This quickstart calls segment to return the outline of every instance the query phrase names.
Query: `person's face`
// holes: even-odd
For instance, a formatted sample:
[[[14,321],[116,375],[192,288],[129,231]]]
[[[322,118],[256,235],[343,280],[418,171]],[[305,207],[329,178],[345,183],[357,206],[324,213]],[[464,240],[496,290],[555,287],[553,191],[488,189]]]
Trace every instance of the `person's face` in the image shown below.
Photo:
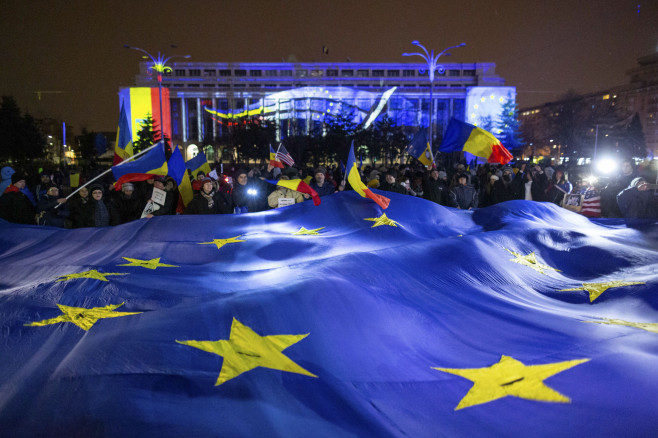
[[[158,181],[154,181],[154,187],[155,187],[162,190],[164,189],[164,184],[162,182]]]
[[[632,165],[628,162],[623,162],[621,167],[622,173],[628,175],[632,173],[633,169],[632,170]]]
[[[438,171],[434,170],[430,172],[430,177],[435,180],[438,180],[439,175]]]
[[[79,190],[79,193],[82,198],[87,198],[89,194],[89,192],[87,188],[83,188]]]
[[[460,185],[466,185],[467,181],[467,178],[461,177],[458,181]]]
[[[238,183],[243,186],[247,184],[247,179],[248,181],[247,174],[240,174],[237,179]]]
[[[386,180],[389,184],[393,184],[395,182],[395,178],[391,175],[386,175]]]
[[[201,173],[200,172],[197,176],[197,180],[201,181],[202,180],[205,178],[205,175]]]
[[[92,191],[92,198],[96,200],[96,201],[100,201],[102,198],[103,194],[102,190],[97,189]]]
[[[208,181],[203,184],[203,191],[207,194],[209,194],[212,190],[212,183]]]
[[[20,190],[24,188],[25,188],[26,182],[25,184],[25,180],[20,180],[15,183],[14,182],[14,186],[18,188]]]
[[[647,182],[646,181],[642,181],[638,184],[637,189],[640,191],[647,191],[649,188],[649,186]]]
[[[320,172],[319,172],[315,174],[315,178],[316,182],[318,185],[322,185],[323,184],[325,180],[325,176],[324,173]]]
[[[50,180],[49,176],[47,175],[41,175],[41,182],[44,184],[49,182]]]
[[[122,189],[122,191],[125,196],[125,197],[130,198],[132,195],[134,191],[135,190],[129,189]]]
[[[563,176],[563,172],[561,171],[556,171],[555,174],[555,179],[559,181]]]
[[[50,196],[57,197],[59,194],[59,189],[56,187],[52,187],[48,189],[47,194]]]

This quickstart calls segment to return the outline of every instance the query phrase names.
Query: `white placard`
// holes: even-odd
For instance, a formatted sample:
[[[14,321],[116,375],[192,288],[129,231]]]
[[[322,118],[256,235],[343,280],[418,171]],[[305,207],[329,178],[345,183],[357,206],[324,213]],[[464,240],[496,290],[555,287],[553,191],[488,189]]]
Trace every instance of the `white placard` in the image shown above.
[[[208,176],[215,180],[218,180],[219,178],[218,174],[217,173],[216,169],[213,169],[209,174],[208,172]]]
[[[154,202],[158,204],[163,205],[165,204],[166,196],[166,192],[163,190],[155,187],[154,186],[153,191],[151,198]]]
[[[282,207],[292,205],[295,203],[295,199],[293,198],[278,198],[278,207]]]

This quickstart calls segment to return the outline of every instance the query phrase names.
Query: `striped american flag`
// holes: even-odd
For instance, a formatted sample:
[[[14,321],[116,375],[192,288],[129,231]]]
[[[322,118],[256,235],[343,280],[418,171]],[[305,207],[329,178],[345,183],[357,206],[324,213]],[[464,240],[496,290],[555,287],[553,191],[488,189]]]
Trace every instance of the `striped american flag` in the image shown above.
[[[582,203],[582,208],[580,213],[588,217],[601,217],[601,207],[600,200],[601,202],[600,193],[596,189],[592,188],[587,188],[584,192],[580,192],[584,195]]]
[[[294,165],[294,161],[292,157],[288,152],[285,147],[281,144],[278,149],[276,153],[276,159],[277,161],[281,161],[288,165],[288,166],[292,166]]]

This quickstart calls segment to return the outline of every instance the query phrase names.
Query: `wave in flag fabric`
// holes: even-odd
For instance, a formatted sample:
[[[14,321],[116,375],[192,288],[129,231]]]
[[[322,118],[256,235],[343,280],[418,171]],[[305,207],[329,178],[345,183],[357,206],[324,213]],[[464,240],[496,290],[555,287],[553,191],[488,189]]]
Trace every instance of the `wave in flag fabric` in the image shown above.
[[[294,165],[294,161],[292,157],[288,152],[284,145],[280,144],[276,152],[276,160],[281,161],[289,166],[293,166]]]
[[[127,162],[123,164],[116,165],[111,168],[115,179],[115,189],[120,190],[122,184],[126,182],[137,181],[143,181],[158,175],[168,175],[168,166],[163,141],[157,143],[154,147],[133,161]]]
[[[265,179],[265,181],[271,184],[276,185],[290,189],[298,192],[303,193],[310,195],[312,199],[315,206],[320,205],[321,201],[320,197],[314,189],[309,186],[306,182],[300,179],[292,179],[286,180],[282,179],[278,180],[273,180]]]
[[[274,167],[283,168],[284,168],[283,163],[277,160],[276,153],[270,144],[269,149],[270,147],[269,158],[269,164]]]
[[[390,199],[384,196],[378,194],[364,184],[360,177],[359,171],[356,166],[356,161],[354,153],[354,142],[352,141],[347,163],[347,169],[346,167],[347,174],[346,178],[353,190],[361,196],[372,200],[383,209],[385,209],[389,206]]]
[[[507,164],[513,157],[511,154],[493,134],[468,123],[452,118],[449,123],[439,148],[440,152],[468,152],[476,156],[484,158],[490,163],[494,163]]]
[[[124,105],[122,103],[121,107],[118,127],[116,139],[115,152],[113,164],[117,164],[129,157],[133,155],[133,147],[132,134],[130,129],[130,125]]]
[[[430,166],[433,162],[433,157],[431,149],[429,143],[427,139],[427,135],[425,129],[421,129],[416,135],[409,146],[407,152],[419,161],[426,166]]]
[[[185,161],[186,168],[190,170],[193,178],[196,179],[199,172],[203,172],[204,175],[208,175],[211,171],[210,165],[204,152],[200,151],[196,156],[186,162]]]
[[[172,177],[176,182],[180,195],[179,200],[179,204],[177,207],[177,211],[181,212],[189,203],[193,198],[194,195],[190,180],[182,154],[179,148],[175,147],[168,161],[168,175]]]
[[[619,220],[591,220],[551,204],[517,200],[473,211],[452,210],[418,198],[393,193],[386,213],[352,191],[326,196],[319,208],[307,203],[246,215],[166,216],[143,219],[115,227],[68,230],[0,222],[0,428],[3,436],[137,436],[408,437],[471,436],[476,437],[653,436],[658,428],[655,396],[658,391],[658,226],[644,233],[624,227]]]

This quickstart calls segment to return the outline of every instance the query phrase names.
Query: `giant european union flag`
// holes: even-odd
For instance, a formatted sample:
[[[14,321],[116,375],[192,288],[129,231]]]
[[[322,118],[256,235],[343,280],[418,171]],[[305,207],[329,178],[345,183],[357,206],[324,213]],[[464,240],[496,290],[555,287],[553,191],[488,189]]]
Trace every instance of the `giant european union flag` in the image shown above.
[[[73,436],[88,437],[346,437],[655,436],[658,426],[658,232],[628,229],[614,221],[594,222],[551,204],[514,201],[470,212],[450,209],[416,198],[391,193],[387,211],[351,191],[324,197],[319,208],[307,203],[249,215],[173,216],[144,219],[112,228],[67,230],[0,223],[0,435],[11,437]]]

